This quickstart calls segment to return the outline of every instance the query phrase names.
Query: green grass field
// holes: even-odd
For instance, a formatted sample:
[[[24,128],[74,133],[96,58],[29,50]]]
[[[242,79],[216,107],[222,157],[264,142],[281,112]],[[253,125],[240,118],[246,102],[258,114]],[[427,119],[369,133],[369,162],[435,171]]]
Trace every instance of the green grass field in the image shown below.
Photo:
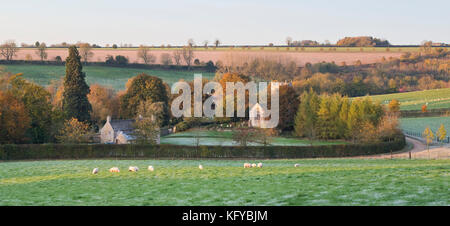
[[[443,124],[447,131],[447,135],[450,136],[450,117],[421,117],[417,118],[400,118],[400,122],[401,128],[407,131],[415,132],[419,133],[423,133],[423,132],[428,125],[434,133],[437,131],[441,124]]]
[[[93,84],[95,83],[112,87],[116,90],[121,90],[125,89],[125,85],[129,78],[133,77],[141,73],[145,73],[159,77],[170,85],[182,79],[189,81],[193,79],[195,72],[183,71],[161,70],[125,68],[98,66],[84,66],[83,70],[86,74],[86,79],[88,84]],[[41,65],[0,65],[4,67],[6,72],[7,71],[14,73],[24,73],[23,77],[38,84],[45,86],[50,84],[51,80],[57,80],[65,75],[65,66]],[[214,73],[207,73],[203,72],[201,73],[204,78],[211,79],[214,77]]]
[[[450,108],[450,88],[446,88],[444,89],[438,89],[421,91],[400,93],[381,95],[377,95],[371,96],[372,100],[379,101],[383,104],[388,104],[392,99],[396,99],[400,102],[400,106],[401,110],[421,110],[421,106],[428,103],[427,109],[433,109]]]
[[[247,206],[258,205],[435,205],[446,206],[450,205],[450,160],[372,160],[350,159],[323,159],[319,160],[262,160],[264,168],[243,169],[243,162],[257,163],[261,161],[202,160],[90,160],[56,161],[7,162],[0,163],[0,205],[175,205],[243,205]],[[127,171],[129,165],[137,165],[141,170],[134,174]],[[120,167],[121,173],[111,173],[107,170],[114,166]],[[96,167],[100,168],[99,174],[94,175],[90,172]],[[156,171],[152,172],[147,170],[147,165],[153,165]],[[204,170],[198,170],[198,164],[203,164]],[[294,163],[299,163],[300,167],[295,168]]]
[[[238,145],[232,139],[232,131],[212,131],[202,130],[200,131],[189,131],[171,134],[167,136],[161,137],[161,143],[164,144],[187,145],[196,145],[196,140],[198,137],[201,145],[214,145],[227,146]],[[270,140],[270,145],[279,146],[310,146],[310,140],[292,138],[282,137],[275,137]],[[315,145],[324,145],[341,144],[346,143],[343,141],[313,141],[312,144]],[[263,145],[256,143],[249,143],[250,146]]]

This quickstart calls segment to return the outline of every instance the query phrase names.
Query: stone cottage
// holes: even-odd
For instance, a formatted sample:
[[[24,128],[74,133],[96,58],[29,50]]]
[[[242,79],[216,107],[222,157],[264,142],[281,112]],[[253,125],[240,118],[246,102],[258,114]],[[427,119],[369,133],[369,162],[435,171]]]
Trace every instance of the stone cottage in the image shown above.
[[[133,135],[135,129],[133,125],[135,121],[131,119],[123,120],[111,120],[111,116],[108,116],[105,124],[100,130],[100,142],[107,144],[127,144],[131,143],[136,139]],[[160,143],[160,134],[155,142],[158,144]]]
[[[248,120],[249,125],[247,126],[252,127],[258,127],[260,128],[265,122],[265,118],[263,117],[265,113],[265,111],[258,102],[250,109],[249,114],[249,122]]]

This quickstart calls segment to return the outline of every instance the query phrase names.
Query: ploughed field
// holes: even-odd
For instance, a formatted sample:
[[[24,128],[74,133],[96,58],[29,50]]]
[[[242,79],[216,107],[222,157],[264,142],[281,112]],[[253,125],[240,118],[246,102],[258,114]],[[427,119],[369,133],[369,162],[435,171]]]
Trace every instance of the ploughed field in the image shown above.
[[[4,162],[0,163],[0,205],[217,205],[399,205],[450,205],[450,160],[374,160],[352,159],[317,159],[313,160],[98,160],[48,161]],[[243,168],[245,162],[255,163],[262,162],[263,168]],[[127,172],[128,166],[138,166],[140,170],[136,172]],[[120,168],[120,173],[109,173],[108,169],[115,166]],[[91,174],[92,168],[99,168],[99,174]],[[146,170],[150,164],[154,167],[154,172]],[[203,171],[198,168],[199,164],[203,164]]]
[[[211,79],[214,77],[214,73],[187,71],[163,70],[129,68],[127,68],[100,66],[83,66],[83,70],[86,74],[86,79],[88,84],[98,84],[111,87],[117,90],[124,90],[126,82],[131,78],[141,73],[144,73],[158,77],[170,85],[182,79],[189,81],[194,79],[194,73],[201,73],[204,78]],[[0,65],[0,66],[5,68],[5,71],[16,73],[23,73],[23,77],[40,85],[46,86],[50,84],[52,80],[58,80],[65,75],[65,66],[45,65]]]

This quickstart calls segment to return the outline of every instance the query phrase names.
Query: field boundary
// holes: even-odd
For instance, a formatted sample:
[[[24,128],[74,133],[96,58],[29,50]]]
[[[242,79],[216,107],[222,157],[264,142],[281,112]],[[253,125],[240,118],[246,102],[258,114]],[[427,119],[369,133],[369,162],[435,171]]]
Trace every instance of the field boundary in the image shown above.
[[[0,145],[0,160],[6,161],[11,160],[28,160],[51,159],[91,159],[110,158],[123,159],[146,158],[157,159],[161,158],[168,159],[286,159],[309,158],[321,158],[344,157],[381,154],[400,150],[407,144],[403,135],[402,137],[390,142],[375,143],[369,144],[347,144],[331,145],[309,146],[249,146],[245,147],[239,146],[188,146],[163,144],[159,145],[149,145],[127,144],[121,145],[105,144],[20,144]]]

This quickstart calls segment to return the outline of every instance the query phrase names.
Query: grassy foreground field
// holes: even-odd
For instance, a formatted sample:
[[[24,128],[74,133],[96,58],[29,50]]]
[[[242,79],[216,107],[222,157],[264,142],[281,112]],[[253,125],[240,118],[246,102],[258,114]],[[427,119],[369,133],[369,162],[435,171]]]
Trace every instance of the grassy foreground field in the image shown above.
[[[322,159],[320,160],[263,160],[264,168],[243,169],[244,161],[208,160],[102,160],[57,161],[13,162],[0,162],[0,205],[216,205],[441,205],[446,206],[450,205],[450,160],[388,160]],[[137,165],[141,170],[136,173],[126,172],[129,165]],[[112,174],[106,170],[114,166],[120,167],[121,172]],[[93,175],[90,171],[96,167],[100,168],[99,174]],[[146,170],[148,164],[155,167],[154,173]],[[203,164],[204,170],[198,170],[198,164]],[[295,168],[294,163],[299,163],[300,167]]]
[[[450,88],[446,88],[444,89],[438,89],[421,91],[401,93],[390,94],[382,95],[375,95],[370,97],[375,101],[379,101],[383,104],[388,104],[392,99],[396,99],[400,102],[400,106],[401,110],[421,110],[421,106],[428,103],[427,109],[433,109],[450,108]]]
[[[86,74],[86,79],[88,84],[93,84],[95,83],[112,87],[116,90],[121,90],[125,89],[125,85],[129,78],[133,77],[141,73],[157,76],[170,85],[182,79],[188,81],[193,80],[194,74],[197,72],[183,71],[155,70],[147,69],[121,68],[116,67],[94,66],[84,66],[83,70]],[[49,85],[52,80],[58,80],[65,75],[65,66],[43,65],[0,65],[6,69],[4,70],[14,73],[24,73],[23,77],[38,84],[46,86]],[[203,72],[201,73],[204,78],[211,79],[214,77],[214,73],[209,73]]]

